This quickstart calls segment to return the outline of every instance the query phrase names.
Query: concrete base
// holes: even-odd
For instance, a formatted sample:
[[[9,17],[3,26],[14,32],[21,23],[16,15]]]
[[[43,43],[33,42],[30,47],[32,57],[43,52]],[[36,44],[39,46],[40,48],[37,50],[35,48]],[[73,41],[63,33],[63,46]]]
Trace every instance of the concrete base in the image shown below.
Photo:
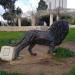
[[[1,50],[0,55],[1,60],[10,61],[12,61],[13,60],[15,56],[15,52],[14,47],[8,46],[2,46]]]

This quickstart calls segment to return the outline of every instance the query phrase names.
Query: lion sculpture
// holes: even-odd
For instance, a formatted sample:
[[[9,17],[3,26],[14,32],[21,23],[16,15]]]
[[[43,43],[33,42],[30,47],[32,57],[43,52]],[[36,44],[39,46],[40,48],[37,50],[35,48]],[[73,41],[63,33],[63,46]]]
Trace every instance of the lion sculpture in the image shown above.
[[[28,31],[26,35],[24,35],[23,39],[17,44],[15,48],[16,52],[16,56],[15,54],[16,58],[19,56],[20,51],[22,51],[22,49],[28,46],[29,46],[28,49],[28,50],[30,54],[31,55],[36,56],[37,54],[38,53],[34,53],[33,54],[32,49],[36,44],[42,45],[46,45],[49,46],[48,54],[53,53],[54,52],[54,48],[59,45],[60,45],[67,35],[69,31],[69,26],[68,22],[67,22],[63,20],[61,20],[54,22],[51,26],[50,28],[49,26],[49,29],[47,31],[35,30]]]

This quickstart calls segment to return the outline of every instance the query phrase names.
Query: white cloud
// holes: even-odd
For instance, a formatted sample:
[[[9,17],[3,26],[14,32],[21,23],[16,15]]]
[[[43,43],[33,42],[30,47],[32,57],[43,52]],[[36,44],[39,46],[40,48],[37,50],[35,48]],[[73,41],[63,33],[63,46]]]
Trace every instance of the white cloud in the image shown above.
[[[41,0],[31,0],[29,1],[32,6],[35,11],[38,6],[38,2]]]
[[[1,16],[4,12],[4,10],[2,6],[0,6],[0,14]]]
[[[74,8],[75,10],[75,0],[67,0],[67,7],[70,8]]]
[[[20,7],[23,11],[24,13],[28,11],[31,11],[36,10],[36,9],[38,5],[39,0],[27,0],[29,1],[25,0],[19,0],[15,3],[16,7]]]

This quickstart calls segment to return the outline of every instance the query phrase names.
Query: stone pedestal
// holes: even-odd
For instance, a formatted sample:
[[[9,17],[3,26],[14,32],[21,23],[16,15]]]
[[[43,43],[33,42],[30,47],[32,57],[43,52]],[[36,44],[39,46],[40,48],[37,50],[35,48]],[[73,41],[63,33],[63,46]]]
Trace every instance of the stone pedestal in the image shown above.
[[[10,61],[12,61],[15,57],[15,52],[14,47],[8,46],[2,46],[1,50],[0,55],[1,60]]]

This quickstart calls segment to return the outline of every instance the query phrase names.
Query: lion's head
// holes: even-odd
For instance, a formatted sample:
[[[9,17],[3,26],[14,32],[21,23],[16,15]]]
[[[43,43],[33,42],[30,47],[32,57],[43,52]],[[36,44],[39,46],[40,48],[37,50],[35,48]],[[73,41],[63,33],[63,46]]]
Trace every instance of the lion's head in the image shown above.
[[[55,45],[57,45],[61,44],[61,43],[65,38],[67,35],[69,31],[69,26],[68,22],[67,22],[63,20],[59,20],[61,21],[57,21],[53,23],[49,29],[50,33],[53,35],[54,39],[55,40],[53,40]]]

